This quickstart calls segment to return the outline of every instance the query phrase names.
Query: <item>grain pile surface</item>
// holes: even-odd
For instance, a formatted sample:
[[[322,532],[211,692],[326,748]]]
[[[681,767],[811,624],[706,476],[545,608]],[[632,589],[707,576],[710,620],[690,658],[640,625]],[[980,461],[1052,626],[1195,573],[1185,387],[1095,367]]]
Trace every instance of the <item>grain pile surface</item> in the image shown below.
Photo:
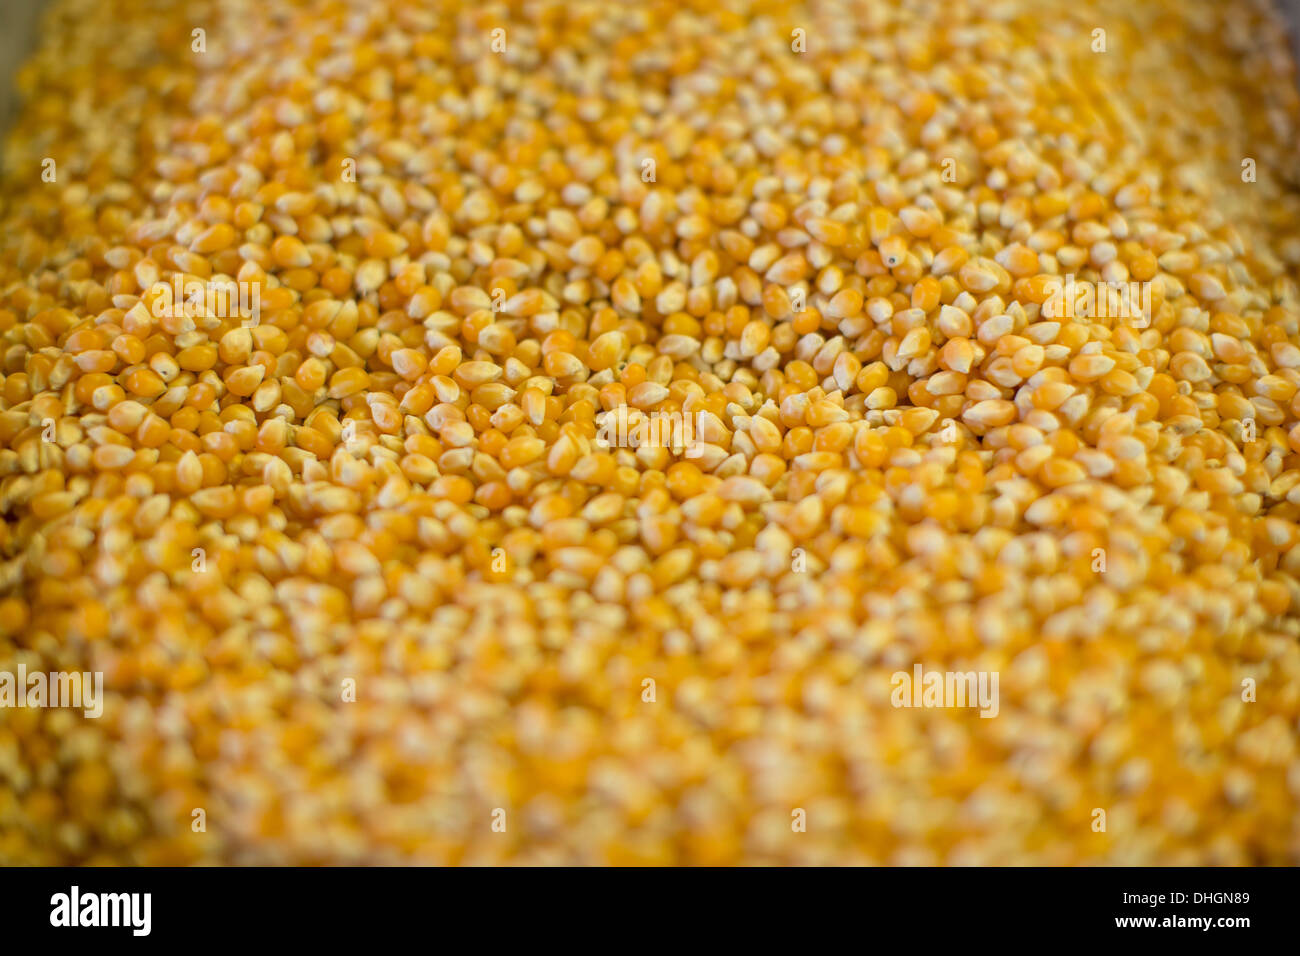
[[[1299,100],[1280,22],[1265,2],[1014,2],[399,2],[395,0],[58,0],[19,83],[26,102],[4,145],[0,219],[0,671],[103,673],[102,717],[66,707],[0,708],[0,863],[1231,863],[1300,863],[1300,333]],[[897,706],[895,674],[914,669],[996,675],[996,709]],[[1053,300],[1065,281],[1150,296],[1144,312]],[[650,421],[690,422],[694,440],[628,446],[627,431]]]

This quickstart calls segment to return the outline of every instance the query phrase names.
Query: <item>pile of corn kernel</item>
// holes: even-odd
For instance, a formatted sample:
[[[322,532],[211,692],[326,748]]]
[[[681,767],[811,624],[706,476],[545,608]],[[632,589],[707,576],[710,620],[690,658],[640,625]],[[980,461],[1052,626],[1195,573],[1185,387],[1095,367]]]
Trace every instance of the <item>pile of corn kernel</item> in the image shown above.
[[[0,214],[0,669],[103,672],[103,717],[64,708],[0,710],[0,863],[1247,864],[1300,862],[1300,161],[1300,101],[1280,19],[1265,1],[997,0],[406,2],[387,0],[57,0],[19,81],[25,104],[5,142]],[[924,668],[1000,674],[999,713],[891,706],[891,674]],[[1150,323],[1044,310],[1055,276],[1150,285]],[[695,446],[602,447],[602,424],[675,412],[701,423]],[[231,281],[260,294],[255,318],[211,300],[176,302],[173,288]]]

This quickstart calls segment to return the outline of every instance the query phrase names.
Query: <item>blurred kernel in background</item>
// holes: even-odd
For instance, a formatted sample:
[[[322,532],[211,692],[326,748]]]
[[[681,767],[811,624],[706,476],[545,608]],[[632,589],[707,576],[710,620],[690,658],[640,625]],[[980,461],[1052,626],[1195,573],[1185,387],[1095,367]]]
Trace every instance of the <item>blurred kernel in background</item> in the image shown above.
[[[14,73],[34,46],[39,13],[48,0],[0,0],[0,133],[7,128],[16,104],[13,97]],[[1300,56],[1300,0],[1276,0],[1284,11],[1291,26],[1291,46],[1299,63]]]
[[[0,130],[7,128],[15,105],[13,98],[14,74],[32,48],[35,39],[38,11],[44,4],[44,0],[0,0]]]
[[[0,130],[6,129],[13,114],[13,75],[31,50],[36,38],[36,18],[40,9],[44,6],[44,0],[0,0]]]

